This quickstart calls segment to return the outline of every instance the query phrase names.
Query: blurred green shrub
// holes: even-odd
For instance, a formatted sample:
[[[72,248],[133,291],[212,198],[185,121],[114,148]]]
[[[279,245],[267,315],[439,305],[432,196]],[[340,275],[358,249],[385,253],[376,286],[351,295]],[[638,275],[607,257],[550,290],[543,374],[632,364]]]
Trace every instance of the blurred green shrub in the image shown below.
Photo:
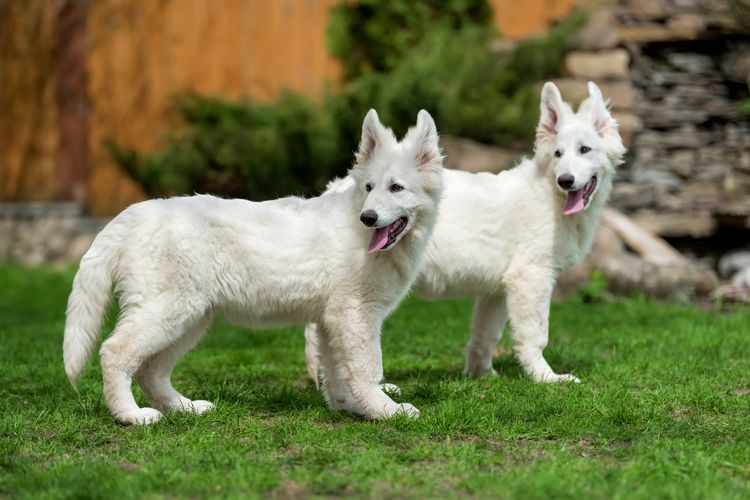
[[[466,28],[481,26],[489,28],[492,20],[492,10],[486,0],[388,0],[359,0],[355,2],[344,1],[332,9],[327,31],[327,42],[330,53],[341,61],[347,80],[371,71],[389,71],[399,63],[406,54],[429,33],[437,29],[459,32]]]
[[[608,284],[603,274],[600,270],[594,270],[591,274],[589,281],[578,290],[575,295],[569,297],[569,300],[580,303],[599,303],[606,302],[611,299],[611,295],[608,290]]]
[[[571,16],[543,37],[521,42],[508,52],[496,54],[489,48],[493,33],[486,25],[491,13],[485,0],[437,0],[380,2],[362,0],[337,7],[328,32],[337,55],[341,57],[351,76],[339,90],[326,92],[320,105],[299,94],[287,92],[271,103],[260,103],[250,99],[234,103],[221,98],[186,95],[175,101],[186,126],[163,137],[164,148],[149,156],[110,142],[107,146],[116,162],[151,196],[204,192],[261,200],[291,194],[309,195],[319,192],[330,178],[346,173],[359,139],[362,120],[368,109],[375,108],[385,123],[401,136],[415,121],[418,109],[426,109],[435,117],[440,133],[461,136],[499,145],[531,142],[538,113],[538,81],[557,74],[566,50],[566,40],[584,20],[581,15]],[[389,32],[395,39],[376,47]]]
[[[469,27],[460,31],[444,28],[437,28],[431,31],[388,72],[368,72],[350,82],[343,91],[342,99],[351,101],[357,118],[366,110],[362,104],[376,108],[384,121],[401,134],[413,121],[419,108],[426,108],[434,117],[441,133],[467,137],[483,142],[502,145],[520,141],[527,144],[532,138],[538,115],[538,82],[558,73],[566,50],[566,41],[583,21],[580,14],[569,18],[541,38],[520,42],[509,52],[498,54],[490,50],[491,32],[480,27]]]
[[[331,177],[345,173],[351,161],[351,150],[340,147],[338,130],[329,113],[322,112],[317,105],[303,95],[286,92],[274,103],[265,104],[252,100],[231,102],[221,98],[185,95],[175,102],[187,127],[164,136],[164,148],[150,156],[108,142],[108,147],[115,161],[151,196],[206,192],[263,200],[290,194],[310,195],[319,192]]]

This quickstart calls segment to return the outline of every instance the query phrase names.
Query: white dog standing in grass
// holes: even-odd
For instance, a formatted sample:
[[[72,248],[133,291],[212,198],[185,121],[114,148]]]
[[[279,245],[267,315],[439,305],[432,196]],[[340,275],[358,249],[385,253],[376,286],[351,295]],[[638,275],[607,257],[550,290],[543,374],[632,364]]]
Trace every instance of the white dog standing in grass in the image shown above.
[[[525,159],[514,169],[496,174],[484,173],[474,174],[450,170],[444,170],[445,190],[439,217],[414,289],[418,295],[429,298],[476,297],[465,370],[466,375],[475,377],[493,374],[492,352],[502,333],[506,320],[510,319],[514,351],[524,370],[535,382],[580,381],[575,375],[555,373],[542,354],[547,345],[550,301],[557,277],[580,261],[590,250],[604,206],[610,194],[615,168],[622,163],[625,151],[618,130],[599,89],[593,82],[588,84],[589,96],[574,113],[553,83],[546,83],[541,93],[541,115],[537,130],[534,159]],[[313,378],[318,376],[316,325],[308,325],[306,331],[308,368]],[[329,189],[343,191],[354,188],[349,178],[332,182]]]
[[[165,411],[204,412],[214,407],[211,402],[188,399],[172,387],[170,376],[177,361],[202,338],[216,313],[250,327],[311,322],[319,324],[320,357],[334,395],[326,394],[330,406],[376,419],[404,413],[416,418],[420,412],[409,403],[397,404],[378,385],[383,377],[380,338],[381,325],[409,289],[416,275],[435,221],[442,190],[442,161],[435,124],[426,110],[419,113],[417,123],[400,143],[380,122],[374,109],[364,119],[361,141],[350,176],[357,185],[354,189],[310,199],[288,198],[259,203],[242,200],[227,200],[205,195],[146,201],[129,207],[104,228],[82,260],[68,303],[63,349],[65,370],[74,386],[100,334],[102,320],[114,283],[122,313],[112,334],[100,350],[105,399],[112,414],[124,424],[149,424],[157,421]],[[139,408],[131,391],[134,376],[154,408]],[[345,402],[336,394],[345,393],[351,396]]]

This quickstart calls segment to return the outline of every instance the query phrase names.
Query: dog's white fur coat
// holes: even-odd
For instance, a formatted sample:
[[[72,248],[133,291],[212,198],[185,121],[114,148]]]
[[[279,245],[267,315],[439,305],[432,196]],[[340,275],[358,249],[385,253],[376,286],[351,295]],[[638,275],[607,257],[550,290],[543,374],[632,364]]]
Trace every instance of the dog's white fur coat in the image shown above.
[[[574,113],[551,82],[542,89],[540,122],[537,131],[534,159],[525,159],[516,168],[497,174],[483,173],[475,174],[450,170],[444,170],[445,190],[439,216],[414,288],[418,295],[429,298],[477,297],[464,373],[472,377],[493,374],[492,352],[502,333],[506,320],[510,319],[515,353],[525,371],[533,380],[542,382],[579,381],[574,375],[555,373],[542,354],[548,342],[548,321],[551,296],[557,277],[577,263],[588,253],[597,229],[603,207],[609,196],[615,169],[622,161],[625,151],[615,121],[611,116],[597,86],[589,82],[589,96]],[[558,178],[565,173],[574,176],[573,191],[583,188],[593,176],[597,177],[596,190],[583,210],[572,215],[563,215],[567,195],[558,185]],[[308,368],[313,378],[318,376],[315,325],[308,325],[306,331]],[[331,184],[330,189],[341,191],[351,188],[352,180],[344,179]],[[591,149],[582,154],[582,145]]]
[[[164,411],[189,411],[201,413],[213,407],[210,402],[188,399],[173,388],[169,377],[177,361],[202,338],[215,314],[224,314],[232,321],[253,327],[312,322],[320,324],[320,357],[333,390],[351,395],[347,400],[326,394],[331,408],[345,409],[375,420],[403,412],[416,418],[418,411],[410,403],[396,404],[378,385],[383,376],[380,343],[381,325],[408,290],[415,277],[434,223],[442,188],[442,162],[435,123],[426,111],[419,112],[417,124],[400,143],[380,122],[374,109],[364,119],[362,139],[350,177],[355,180],[356,188],[311,199],[288,198],[258,203],[242,200],[228,200],[204,195],[147,201],[130,206],[104,228],[82,260],[69,298],[63,347],[65,369],[72,385],[81,373],[99,335],[103,316],[114,284],[122,312],[112,335],[103,343],[100,353],[106,403],[114,416],[125,424],[149,424],[158,420]],[[358,221],[364,209],[378,212],[378,226],[389,225],[401,217],[408,217],[408,227],[388,249],[367,255],[374,231]],[[154,408],[139,408],[130,389],[134,376]],[[396,181],[403,189],[396,193],[389,188]]]

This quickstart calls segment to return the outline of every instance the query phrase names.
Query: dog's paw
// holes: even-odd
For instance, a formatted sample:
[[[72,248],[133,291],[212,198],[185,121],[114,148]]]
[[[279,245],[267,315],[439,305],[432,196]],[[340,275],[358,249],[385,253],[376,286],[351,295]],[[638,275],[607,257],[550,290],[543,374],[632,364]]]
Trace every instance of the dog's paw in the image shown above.
[[[152,425],[162,418],[163,414],[159,411],[153,408],[144,407],[126,415],[120,416],[118,420],[127,425]]]
[[[581,381],[579,378],[571,374],[558,374],[552,373],[540,378],[537,382],[546,383],[554,383],[567,382],[580,383]]]
[[[214,404],[208,401],[202,400],[193,400],[190,404],[186,411],[194,413],[198,415],[202,414],[215,408]]]
[[[472,378],[493,377],[498,375],[495,369],[491,366],[488,368],[486,367],[468,366],[464,369],[464,375],[467,377]]]
[[[559,374],[561,375],[557,375],[558,379],[557,381],[560,382],[568,382],[579,383],[581,382],[580,378],[577,377],[571,374]]]
[[[401,389],[397,385],[388,383],[379,384],[382,391],[391,396],[397,396],[401,395]]]
[[[399,404],[399,409],[394,414],[404,414],[412,419],[418,419],[420,416],[420,411],[416,407],[409,403],[403,403]]]

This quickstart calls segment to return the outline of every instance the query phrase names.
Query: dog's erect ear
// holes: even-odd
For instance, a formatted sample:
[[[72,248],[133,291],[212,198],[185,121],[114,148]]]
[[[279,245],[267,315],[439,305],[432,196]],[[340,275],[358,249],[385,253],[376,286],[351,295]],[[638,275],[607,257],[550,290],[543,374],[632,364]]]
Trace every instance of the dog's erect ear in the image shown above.
[[[407,134],[405,140],[409,142],[413,145],[418,167],[433,166],[439,165],[442,158],[439,145],[439,139],[435,123],[432,117],[426,110],[422,109],[418,113],[416,126],[410,129]]]
[[[587,109],[594,126],[600,138],[611,132],[617,130],[617,124],[609,112],[608,107],[598,86],[594,82],[588,81],[589,98],[581,105]]]
[[[356,161],[359,165],[366,163],[371,157],[375,149],[383,141],[386,132],[384,127],[380,121],[377,113],[374,109],[370,109],[363,121],[361,140],[356,155]]]
[[[541,94],[540,111],[540,118],[537,130],[537,140],[549,140],[554,138],[557,134],[563,114],[565,105],[562,100],[559,90],[553,82],[547,82],[543,87]]]

